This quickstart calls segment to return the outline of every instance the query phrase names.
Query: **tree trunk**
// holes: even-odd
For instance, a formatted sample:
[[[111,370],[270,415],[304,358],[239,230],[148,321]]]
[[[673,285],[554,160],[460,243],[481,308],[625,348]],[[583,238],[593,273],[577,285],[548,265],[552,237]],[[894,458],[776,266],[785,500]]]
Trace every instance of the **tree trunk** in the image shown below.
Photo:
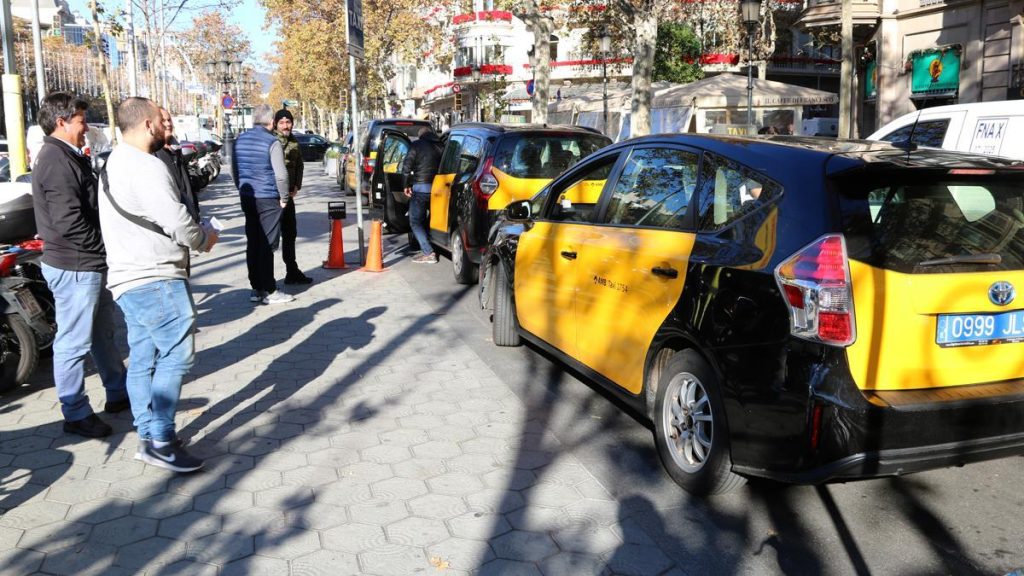
[[[148,98],[155,101],[157,97],[156,82],[155,78],[153,44],[153,25],[151,7],[149,0],[143,0],[143,12],[145,24],[145,31],[144,31],[146,50],[147,85],[147,94]]]
[[[655,50],[657,37],[658,17],[654,11],[638,11],[634,17],[634,24],[636,31],[636,42],[634,52],[632,88],[632,100],[629,137],[643,136],[650,134],[651,124],[651,114],[650,110],[652,97],[651,88]]]
[[[105,101],[109,120],[108,123],[111,130],[111,145],[117,144],[115,114],[113,101],[111,95],[111,89],[107,70],[105,54],[102,53],[102,39],[98,11],[97,0],[91,0],[90,5],[93,29],[95,37],[94,55],[96,60]]]
[[[533,75],[535,92],[532,98],[532,115],[531,122],[539,124],[548,123],[548,105],[550,97],[550,37],[553,31],[553,20],[541,13],[537,2],[533,1],[528,3],[524,19],[529,29],[534,35],[534,49],[529,61]]]

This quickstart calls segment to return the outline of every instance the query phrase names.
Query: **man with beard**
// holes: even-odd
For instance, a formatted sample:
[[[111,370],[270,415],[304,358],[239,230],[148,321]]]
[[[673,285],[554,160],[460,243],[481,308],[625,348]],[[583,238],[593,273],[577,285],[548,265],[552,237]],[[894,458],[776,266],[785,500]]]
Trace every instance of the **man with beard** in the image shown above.
[[[154,154],[166,165],[179,192],[181,201],[186,207],[190,215],[196,222],[200,222],[200,215],[198,198],[192,189],[187,168],[183,160],[175,138],[173,120],[168,110],[161,107],[160,111],[162,122],[166,137],[165,144]]]
[[[152,154],[164,146],[166,136],[158,106],[146,98],[132,97],[123,101],[117,109],[117,121],[122,131],[123,143],[114,149],[107,162],[99,202],[100,222],[107,249],[108,286],[125,317],[130,348],[127,388],[140,442],[136,459],[174,472],[191,472],[199,469],[204,462],[187,452],[176,436],[174,418],[183,378],[193,364],[195,312],[186,269],[190,249],[209,251],[219,238],[215,229],[202,227],[191,218],[165,165]]]
[[[299,144],[292,134],[293,122],[293,114],[285,108],[276,112],[274,116],[274,132],[283,149],[286,170],[288,175],[289,198],[281,216],[281,233],[282,255],[286,268],[285,284],[309,284],[314,281],[302,272],[296,261],[295,245],[297,234],[296,212],[294,198],[302,186],[304,165]]]

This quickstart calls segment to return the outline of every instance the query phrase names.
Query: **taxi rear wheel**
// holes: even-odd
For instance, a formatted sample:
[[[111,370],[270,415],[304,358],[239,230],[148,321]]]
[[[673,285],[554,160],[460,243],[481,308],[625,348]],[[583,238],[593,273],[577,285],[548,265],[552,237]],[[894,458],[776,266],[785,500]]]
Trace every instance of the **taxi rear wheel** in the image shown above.
[[[467,253],[459,230],[457,229],[451,233],[450,240],[451,260],[455,279],[457,283],[465,285],[472,285],[477,279],[477,271],[475,265],[471,262]]]
[[[654,415],[656,446],[663,465],[674,481],[690,493],[704,495],[727,492],[745,484],[745,478],[732,472],[728,441],[728,432],[724,417],[724,408],[719,395],[717,380],[707,362],[692,350],[684,350],[671,357],[660,373]]]
[[[508,278],[508,274],[503,263],[498,261],[491,264],[493,268],[494,296],[494,307],[492,325],[492,339],[497,346],[512,347],[521,345],[512,290]]]

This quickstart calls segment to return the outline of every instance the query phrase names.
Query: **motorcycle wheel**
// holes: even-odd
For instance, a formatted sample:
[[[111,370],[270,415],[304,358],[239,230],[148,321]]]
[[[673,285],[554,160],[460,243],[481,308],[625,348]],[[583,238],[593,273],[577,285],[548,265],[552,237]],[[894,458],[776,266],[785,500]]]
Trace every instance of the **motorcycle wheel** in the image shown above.
[[[38,361],[38,353],[35,336],[26,322],[18,314],[7,314],[0,317],[0,392],[5,392],[28,381],[35,369]]]

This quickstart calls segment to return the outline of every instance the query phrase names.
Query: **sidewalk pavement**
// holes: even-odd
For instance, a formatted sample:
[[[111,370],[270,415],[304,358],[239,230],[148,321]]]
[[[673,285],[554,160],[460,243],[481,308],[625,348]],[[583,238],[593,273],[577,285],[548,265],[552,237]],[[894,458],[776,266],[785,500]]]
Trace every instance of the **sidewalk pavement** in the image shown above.
[[[29,386],[0,398],[0,574],[106,574],[378,574],[683,574],[662,551],[626,518],[618,501],[528,413],[513,391],[445,324],[444,309],[431,309],[399,274],[357,272],[354,198],[350,197],[345,242],[350,270],[322,271],[330,234],[325,202],[340,199],[338,188],[316,163],[308,163],[306,185],[298,199],[299,229],[298,262],[316,282],[309,287],[282,286],[297,299],[286,306],[250,304],[242,214],[227,173],[201,194],[204,215],[214,215],[228,226],[213,252],[193,259],[193,289],[199,315],[195,366],[183,389],[178,415],[178,432],[207,464],[200,473],[179,476],[134,460],[137,439],[129,415],[102,416],[116,428],[110,439],[92,440],[64,435],[47,357]],[[86,385],[97,412],[105,399],[97,374],[90,373]],[[391,254],[387,265],[408,265]]]

